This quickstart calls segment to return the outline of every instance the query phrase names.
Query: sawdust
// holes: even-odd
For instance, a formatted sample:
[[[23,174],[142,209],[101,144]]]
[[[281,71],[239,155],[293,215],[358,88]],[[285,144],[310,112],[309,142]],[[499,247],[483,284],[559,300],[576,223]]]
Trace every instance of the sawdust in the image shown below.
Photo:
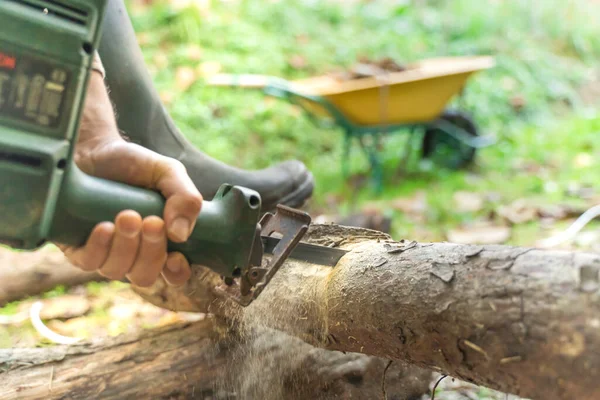
[[[239,398],[272,400],[279,399],[324,399],[339,398],[343,392],[346,399],[352,393],[359,398],[379,396],[381,377],[388,361],[360,354],[346,354],[319,349],[327,342],[328,310],[327,285],[331,276],[335,274],[335,268],[315,265],[289,259],[282,268],[286,270],[286,274],[278,273],[257,300],[245,308],[238,307],[229,309],[226,318],[230,322],[236,345],[230,360],[230,367],[233,372],[225,381],[220,382],[221,392],[235,392]],[[316,226],[303,240],[309,242],[329,245],[350,248],[353,242],[362,240],[366,237],[387,238],[382,233],[353,228],[351,236],[346,229],[333,226]],[[387,385],[389,393],[403,393],[405,399],[427,390],[409,371],[408,367],[400,363],[391,369]],[[428,372],[419,371],[427,382]],[[355,233],[360,233],[361,239],[356,239]]]
[[[237,308],[230,310],[228,317],[237,332],[238,345],[231,360],[233,369],[239,371],[232,382],[242,398],[271,400],[289,398],[289,387],[300,388],[301,374],[293,374],[305,360],[312,347],[299,339],[313,340],[312,334],[326,331],[324,321],[313,317],[325,314],[319,308],[320,302],[314,301],[307,303],[305,299],[314,299],[319,297],[319,286],[330,269],[306,264],[287,263],[283,268],[294,269],[293,280],[284,282],[283,274],[276,274],[273,284],[269,285],[259,298],[246,308]],[[273,326],[289,334],[272,331]]]

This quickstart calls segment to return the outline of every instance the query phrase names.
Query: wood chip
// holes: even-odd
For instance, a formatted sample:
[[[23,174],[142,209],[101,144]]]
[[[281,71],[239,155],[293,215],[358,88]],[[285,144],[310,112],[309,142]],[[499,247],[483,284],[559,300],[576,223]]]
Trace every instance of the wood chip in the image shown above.
[[[450,264],[445,264],[434,263],[434,266],[431,272],[431,274],[439,278],[446,283],[451,282],[455,274],[454,269]]]

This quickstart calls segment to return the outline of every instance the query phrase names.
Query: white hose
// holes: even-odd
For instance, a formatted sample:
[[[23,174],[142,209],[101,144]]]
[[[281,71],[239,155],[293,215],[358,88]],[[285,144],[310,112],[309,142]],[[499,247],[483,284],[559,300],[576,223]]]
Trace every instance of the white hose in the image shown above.
[[[40,313],[43,306],[43,302],[37,301],[31,306],[30,311],[30,319],[34,327],[38,333],[47,339],[55,343],[66,345],[74,344],[82,340],[81,338],[75,338],[63,336],[50,330],[47,326],[45,326],[40,317]]]
[[[584,213],[568,228],[564,231],[556,235],[546,239],[540,241],[538,244],[539,247],[547,248],[556,246],[565,242],[573,239],[577,233],[587,225],[591,221],[600,215],[600,205],[596,205],[588,210]]]

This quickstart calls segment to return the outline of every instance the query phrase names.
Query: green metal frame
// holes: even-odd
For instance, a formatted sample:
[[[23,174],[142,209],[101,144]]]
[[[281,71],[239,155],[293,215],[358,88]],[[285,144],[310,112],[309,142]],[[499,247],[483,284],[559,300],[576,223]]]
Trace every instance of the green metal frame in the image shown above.
[[[421,122],[413,123],[365,126],[354,124],[334,105],[324,97],[300,92],[292,87],[288,81],[278,78],[272,78],[263,89],[264,93],[271,96],[283,99],[302,108],[316,126],[331,128],[336,126],[344,130],[344,138],[342,164],[342,172],[345,178],[349,176],[348,168],[349,156],[353,139],[357,140],[370,164],[371,168],[371,177],[377,193],[381,192],[383,188],[383,168],[381,158],[377,148],[377,138],[385,134],[395,133],[407,130],[413,132],[418,129],[436,128],[454,138],[467,146],[478,149],[492,145],[497,141],[493,138],[488,136],[473,136],[460,127],[442,119],[433,120],[425,123]],[[299,100],[306,100],[316,103],[325,109],[330,115],[333,121],[328,123],[324,120],[319,118]],[[365,137],[372,136],[371,143],[365,143]]]

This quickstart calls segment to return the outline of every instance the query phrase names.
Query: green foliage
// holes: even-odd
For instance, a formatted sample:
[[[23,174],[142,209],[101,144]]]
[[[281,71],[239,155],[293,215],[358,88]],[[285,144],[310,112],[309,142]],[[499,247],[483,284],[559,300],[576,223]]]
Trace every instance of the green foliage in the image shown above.
[[[203,151],[229,164],[245,168],[262,168],[286,159],[295,158],[304,161],[315,175],[317,185],[313,206],[324,210],[328,196],[335,195],[338,199],[336,212],[344,212],[374,198],[369,189],[358,189],[341,178],[340,168],[342,136],[340,130],[317,128],[295,106],[266,98],[259,90],[206,87],[201,80],[184,90],[177,88],[176,74],[179,67],[195,67],[204,62],[217,62],[226,73],[257,73],[293,79],[327,73],[351,66],[361,57],[377,58],[390,56],[400,62],[411,62],[426,58],[460,55],[493,55],[497,63],[495,68],[475,75],[469,82],[461,105],[471,112],[482,132],[496,135],[500,140],[495,147],[479,152],[477,173],[481,175],[476,188],[468,182],[469,173],[433,169],[413,168],[399,174],[396,169],[407,139],[405,135],[392,136],[385,141],[386,191],[378,200],[385,209],[385,201],[425,188],[440,193],[433,201],[426,222],[433,232],[478,216],[455,215],[449,207],[449,197],[458,189],[502,191],[508,200],[519,196],[552,198],[557,201],[562,192],[546,193],[543,186],[548,179],[529,174],[519,178],[515,164],[522,159],[543,165],[551,160],[572,164],[576,152],[594,150],[598,118],[575,117],[561,125],[556,125],[556,117],[573,110],[580,113],[581,107],[578,90],[600,59],[600,36],[591,21],[600,20],[600,8],[587,1],[546,0],[537,2],[516,0],[491,1],[457,0],[340,2],[307,0],[265,1],[258,0],[213,2],[211,8],[203,12],[193,6],[177,10],[166,0],[156,0],[151,7],[131,8],[133,23],[143,43],[143,51],[154,79],[160,91],[173,99],[167,106],[184,134]],[[568,167],[551,171],[559,186],[579,177],[593,183],[594,169],[582,171]],[[415,225],[399,213],[394,212],[396,234],[409,235]],[[366,173],[367,164],[359,151],[354,148],[351,159],[352,172]],[[200,61],[189,59],[190,46],[200,47],[202,54]],[[511,175],[510,188],[505,179]]]
[[[60,285],[46,292],[42,295],[42,298],[46,298],[44,299],[58,297],[64,295],[67,291],[65,286],[64,285]]]
[[[0,308],[0,315],[13,315],[17,313],[20,302],[16,301],[14,302],[10,302],[1,307]]]

